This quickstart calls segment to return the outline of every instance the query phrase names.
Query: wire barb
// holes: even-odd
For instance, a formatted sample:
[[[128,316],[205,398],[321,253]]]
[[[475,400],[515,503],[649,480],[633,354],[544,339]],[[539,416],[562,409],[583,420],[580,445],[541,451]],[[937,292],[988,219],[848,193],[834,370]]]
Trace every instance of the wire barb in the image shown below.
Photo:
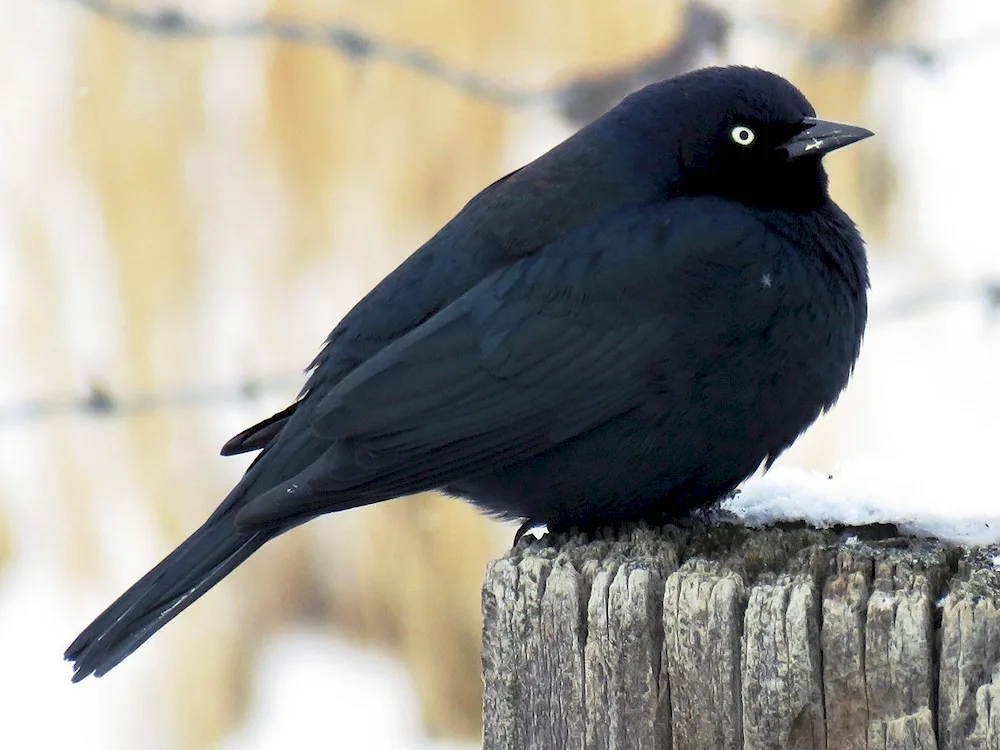
[[[90,384],[88,393],[82,397],[61,399],[49,398],[30,401],[0,407],[0,429],[61,417],[80,416],[95,418],[122,418],[157,411],[172,411],[190,409],[202,409],[227,404],[255,402],[272,393],[282,393],[294,398],[303,381],[301,376],[264,379],[250,379],[238,384],[191,387],[174,390],[140,392],[127,397],[117,397],[104,385],[97,383]]]

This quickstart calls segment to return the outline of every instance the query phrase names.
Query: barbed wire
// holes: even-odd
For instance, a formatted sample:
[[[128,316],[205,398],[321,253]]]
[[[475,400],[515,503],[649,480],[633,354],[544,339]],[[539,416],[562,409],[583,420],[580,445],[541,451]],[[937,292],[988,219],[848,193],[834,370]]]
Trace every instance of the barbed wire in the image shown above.
[[[81,397],[41,399],[0,407],[0,430],[46,420],[76,416],[95,418],[123,418],[159,411],[200,410],[234,404],[258,402],[268,394],[285,395],[293,399],[305,381],[303,375],[290,375],[282,377],[248,379],[238,383],[193,387],[161,391],[147,391],[121,398],[102,385],[91,384],[89,392]],[[966,285],[947,285],[904,295],[872,313],[869,328],[930,311],[936,308],[964,301],[981,301],[987,311],[1000,317],[1000,278]]]
[[[722,50],[733,28],[778,38],[784,47],[795,46],[809,64],[819,67],[870,67],[883,60],[899,60],[927,70],[948,64],[960,55],[1000,46],[1000,29],[987,29],[970,36],[937,44],[860,41],[814,34],[774,18],[736,11],[711,3],[694,1],[687,4],[680,33],[673,39],[667,49],[630,65],[592,75],[582,75],[558,85],[536,88],[513,85],[446,62],[428,50],[387,41],[348,25],[283,18],[243,18],[227,21],[205,21],[173,6],[156,11],[135,10],[107,0],[68,0],[101,18],[133,30],[167,38],[242,38],[265,39],[327,48],[355,65],[381,62],[408,70],[451,87],[467,95],[513,109],[546,102],[570,111],[574,102],[589,94],[605,101],[605,109],[630,91],[646,83],[687,70],[707,50]],[[586,108],[589,118],[594,107]]]
[[[429,52],[412,46],[386,41],[352,27],[334,23],[314,23],[290,19],[243,19],[224,22],[207,22],[174,8],[150,12],[135,10],[104,0],[69,0],[102,18],[132,30],[163,37],[216,38],[249,38],[285,41],[294,44],[326,47],[356,65],[381,62],[408,70],[453,88],[466,95],[508,108],[520,108],[546,103],[562,110],[571,121],[581,125],[606,111],[625,95],[645,84],[689,70],[706,51],[719,49],[726,40],[729,22],[719,10],[700,2],[691,2],[685,8],[681,29],[666,48],[633,64],[605,70],[597,74],[583,75],[553,86],[534,88],[515,86],[451,64]]]
[[[816,67],[872,67],[880,62],[896,60],[928,71],[948,65],[960,57],[1000,46],[1000,28],[980,30],[970,35],[934,44],[924,44],[916,42],[870,41],[855,41],[844,38],[824,37],[793,26],[773,18],[741,12],[730,12],[728,18],[735,27],[775,38],[784,45],[796,47],[807,63]]]
[[[0,429],[56,418],[84,416],[101,418],[135,416],[150,412],[201,409],[229,404],[257,402],[270,393],[295,395],[306,380],[302,375],[263,379],[254,378],[230,384],[199,386],[161,391],[145,391],[127,396],[116,396],[104,385],[92,382],[86,395],[78,397],[37,399],[0,407]]]
[[[69,0],[105,19],[130,29],[165,37],[221,38],[249,38],[278,40],[301,45],[322,46],[340,54],[349,61],[358,64],[380,61],[406,69],[450,86],[469,95],[506,106],[524,106],[548,97],[548,92],[512,87],[472,72],[450,65],[429,52],[414,47],[384,41],[356,29],[339,24],[313,23],[290,19],[245,19],[222,22],[203,21],[173,7],[151,12],[129,9],[105,0]]]

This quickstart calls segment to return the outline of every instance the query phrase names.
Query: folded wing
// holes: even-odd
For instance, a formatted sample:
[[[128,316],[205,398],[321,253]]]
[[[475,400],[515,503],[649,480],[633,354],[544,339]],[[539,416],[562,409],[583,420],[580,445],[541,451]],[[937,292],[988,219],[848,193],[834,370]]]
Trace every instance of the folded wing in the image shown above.
[[[498,469],[540,453],[643,404],[652,373],[667,368],[678,336],[671,298],[691,254],[720,255],[712,247],[738,240],[739,227],[708,233],[702,243],[692,241],[691,222],[711,228],[710,218],[660,205],[621,212],[615,219],[574,233],[494,273],[412,331],[393,341],[325,392],[311,394],[304,406],[312,433],[330,446],[303,471],[247,502],[236,520],[244,531],[282,525],[300,518],[440,487],[468,475]]]

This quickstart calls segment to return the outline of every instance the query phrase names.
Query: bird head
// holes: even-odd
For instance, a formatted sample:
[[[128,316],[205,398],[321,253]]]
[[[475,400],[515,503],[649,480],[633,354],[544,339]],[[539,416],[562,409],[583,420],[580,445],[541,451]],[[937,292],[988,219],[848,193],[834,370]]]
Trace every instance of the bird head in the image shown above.
[[[868,129],[817,119],[815,109],[797,88],[780,76],[758,69],[743,67],[706,68],[653,84],[628,97],[622,104],[618,121],[640,129],[645,150],[658,154],[649,163],[662,172],[669,195],[714,195],[765,208],[808,209],[828,201],[827,178],[821,159],[829,152],[873,135]]]

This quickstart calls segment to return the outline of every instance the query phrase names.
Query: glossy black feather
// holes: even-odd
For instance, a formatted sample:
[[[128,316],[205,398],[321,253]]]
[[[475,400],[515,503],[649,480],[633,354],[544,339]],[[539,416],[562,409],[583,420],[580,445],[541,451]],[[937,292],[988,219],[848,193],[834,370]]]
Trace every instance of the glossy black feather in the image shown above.
[[[94,621],[66,651],[78,678],[106,672],[272,537],[318,515],[435,488],[466,498],[490,514],[561,526],[675,518],[728,492],[763,463],[770,464],[843,391],[857,357],[866,319],[867,272],[862,241],[852,223],[829,198],[819,153],[789,160],[780,145],[801,133],[815,113],[800,92],[778,76],[743,68],[706,69],[648,86],[541,158],[489,186],[357,305],[331,333],[296,404],[229,440],[223,453],[262,450],[245,475],[205,524]],[[754,147],[736,145],[729,136],[734,125],[752,128]]]
[[[224,456],[228,456],[260,450],[267,446],[282,430],[290,417],[299,405],[299,402],[295,402],[285,409],[266,419],[242,431],[225,443],[219,453]]]

